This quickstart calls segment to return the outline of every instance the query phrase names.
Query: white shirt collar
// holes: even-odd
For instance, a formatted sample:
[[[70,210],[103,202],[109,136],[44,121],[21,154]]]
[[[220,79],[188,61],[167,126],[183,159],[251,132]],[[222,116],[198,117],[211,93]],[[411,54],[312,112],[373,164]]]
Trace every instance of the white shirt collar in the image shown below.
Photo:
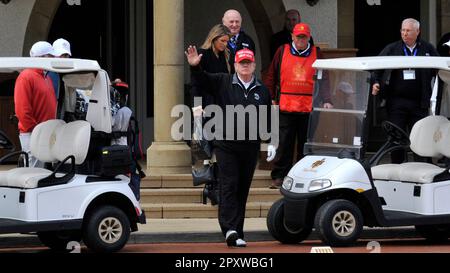
[[[243,81],[239,75],[237,75],[238,78],[240,82],[244,85],[245,89],[248,89],[253,82],[254,80],[254,76],[252,76],[251,80],[248,82]]]
[[[412,52],[413,52],[417,45],[417,43],[416,43],[411,47],[410,47],[406,44],[405,44],[408,49]]]
[[[299,49],[298,51],[295,45],[295,42],[292,42],[292,46],[295,51],[300,55],[301,55],[307,52],[311,47],[310,43],[308,41],[308,45],[306,49],[300,52]]]

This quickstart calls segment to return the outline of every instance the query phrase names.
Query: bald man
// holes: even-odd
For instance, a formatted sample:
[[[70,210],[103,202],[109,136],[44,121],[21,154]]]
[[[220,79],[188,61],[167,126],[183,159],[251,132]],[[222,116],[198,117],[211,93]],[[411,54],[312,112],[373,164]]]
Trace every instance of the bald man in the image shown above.
[[[242,16],[237,10],[231,9],[225,12],[222,21],[225,26],[229,29],[232,35],[233,35],[228,43],[228,48],[230,51],[230,66],[232,70],[231,72],[234,73],[234,65],[235,53],[240,50],[246,48],[251,50],[256,54],[256,49],[255,44],[252,38],[248,35],[241,29],[242,21]]]

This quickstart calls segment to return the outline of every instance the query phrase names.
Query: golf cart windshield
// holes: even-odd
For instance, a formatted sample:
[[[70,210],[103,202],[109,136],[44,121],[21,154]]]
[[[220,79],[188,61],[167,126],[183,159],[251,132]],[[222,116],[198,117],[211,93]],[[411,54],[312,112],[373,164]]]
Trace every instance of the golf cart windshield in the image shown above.
[[[369,83],[370,73],[365,71],[339,70],[319,70],[315,87],[313,102],[313,110],[310,117],[307,142],[305,145],[305,154],[317,154],[349,157],[360,159],[363,157],[364,132],[364,125],[368,103],[369,93]],[[325,108],[323,104],[329,102],[334,106],[331,108]]]
[[[449,93],[450,73],[450,58],[444,57],[436,57],[420,56],[412,58],[405,56],[383,56],[379,57],[365,57],[330,59],[317,60],[313,66],[317,71],[317,78],[313,100],[313,110],[310,117],[307,142],[305,145],[304,154],[315,154],[360,159],[364,158],[364,145],[367,137],[365,133],[368,103],[370,92],[370,72],[379,70],[386,71],[397,69],[432,69],[437,72],[438,80],[432,83],[433,87],[430,112],[434,114],[450,117],[450,97]],[[333,108],[324,108],[325,101],[333,103]]]

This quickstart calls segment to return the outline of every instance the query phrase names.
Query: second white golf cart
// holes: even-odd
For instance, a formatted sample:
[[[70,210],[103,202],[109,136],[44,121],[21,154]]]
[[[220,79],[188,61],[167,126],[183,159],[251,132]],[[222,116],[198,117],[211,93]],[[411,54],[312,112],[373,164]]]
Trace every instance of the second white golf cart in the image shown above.
[[[42,243],[53,249],[64,250],[83,240],[89,249],[100,252],[113,252],[121,249],[127,242],[131,231],[136,231],[139,223],[145,223],[145,215],[129,184],[131,179],[127,176],[131,159],[127,146],[111,146],[112,132],[111,118],[110,85],[107,73],[101,69],[96,61],[72,59],[34,58],[0,58],[0,73],[14,78],[18,72],[26,68],[36,68],[60,73],[61,95],[60,105],[64,105],[60,114],[65,118],[46,121],[36,126],[31,135],[30,147],[32,155],[42,162],[47,163],[45,167],[31,167],[27,165],[11,169],[0,172],[0,233],[27,233],[37,234]],[[76,120],[76,89],[89,93],[90,100],[85,120]],[[14,150],[12,142],[0,129],[0,148]],[[0,159],[0,163],[20,154],[28,155],[22,152],[13,152]]]
[[[324,243],[333,246],[349,246],[358,239],[364,226],[375,227],[415,226],[418,232],[427,239],[436,240],[447,239],[450,235],[450,179],[449,166],[439,166],[431,163],[411,162],[400,164],[378,164],[385,155],[396,149],[408,147],[419,156],[436,158],[450,157],[450,123],[448,119],[448,108],[450,76],[450,58],[436,57],[369,57],[317,60],[313,66],[318,70],[317,83],[314,96],[314,108],[310,117],[308,141],[305,145],[305,157],[292,168],[283,183],[281,191],[283,198],[274,203],[269,212],[267,219],[267,226],[272,236],[283,243],[298,243],[306,239],[315,227]],[[441,116],[432,115],[416,123],[409,136],[403,131],[391,123],[385,121],[382,126],[388,137],[388,141],[370,160],[364,157],[367,135],[368,106],[370,90],[370,71],[394,69],[422,69],[424,68],[437,69],[440,86],[435,85],[433,107],[438,89],[442,95]],[[321,98],[325,92],[330,92],[334,106],[333,110],[321,108]]]

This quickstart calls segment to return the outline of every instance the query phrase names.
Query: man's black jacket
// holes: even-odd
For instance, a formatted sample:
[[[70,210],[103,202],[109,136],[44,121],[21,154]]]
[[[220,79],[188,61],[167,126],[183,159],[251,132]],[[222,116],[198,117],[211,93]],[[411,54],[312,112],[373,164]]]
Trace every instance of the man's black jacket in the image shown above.
[[[417,69],[415,73],[420,73],[421,85],[421,108],[428,108],[430,105],[430,100],[432,93],[432,78],[436,75],[436,71],[431,69]],[[380,70],[372,72],[372,84],[379,83],[382,91],[385,95],[390,96],[385,93],[391,92],[389,84],[390,77],[392,70]],[[397,41],[386,46],[383,50],[378,56],[405,56],[405,50],[404,52],[405,45],[403,41]],[[427,42],[419,39],[417,42],[417,56],[439,56],[434,46]]]
[[[230,65],[231,73],[235,73],[234,66],[234,61],[236,52],[245,48],[252,50],[256,57],[256,47],[254,42],[252,38],[243,31],[241,31],[238,37],[236,42],[236,46],[234,49],[229,45],[228,44],[228,48],[230,51],[230,57],[229,61]]]
[[[243,106],[245,108],[252,105],[256,107],[257,115],[257,120],[249,120],[247,114],[245,120],[245,128],[239,127],[236,114],[234,117],[234,126],[232,134],[234,139],[227,139],[229,140],[243,140],[236,138],[237,133],[241,133],[244,128],[245,130],[245,141],[260,142],[260,137],[259,133],[260,129],[259,119],[267,119],[267,127],[266,132],[270,132],[271,125],[270,121],[271,115],[270,111],[271,107],[271,100],[269,91],[256,77],[247,90],[238,78],[236,74],[212,73],[201,71],[199,67],[192,67],[193,76],[198,78],[198,81],[206,85],[204,90],[208,90],[215,98],[215,103],[223,110],[223,134],[223,138],[227,140],[226,123],[227,125],[226,113],[227,107]],[[267,106],[267,116],[264,117],[259,115],[261,115],[259,106]],[[250,139],[249,137],[250,127],[252,130],[257,130],[257,139]],[[215,117],[218,117],[216,113]]]

